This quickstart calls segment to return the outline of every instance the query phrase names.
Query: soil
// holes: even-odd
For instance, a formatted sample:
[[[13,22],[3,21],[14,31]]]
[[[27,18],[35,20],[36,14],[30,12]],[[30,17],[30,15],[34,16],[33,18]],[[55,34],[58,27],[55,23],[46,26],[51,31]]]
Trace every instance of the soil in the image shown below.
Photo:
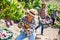
[[[44,30],[44,34],[42,35],[40,35],[41,31],[41,27],[36,30],[36,31],[37,37],[36,35],[36,40],[60,40],[60,35],[58,35],[58,30],[60,29],[56,28],[52,27],[54,26],[49,26],[51,27],[46,27]],[[15,40],[18,35],[20,34],[20,30],[22,29],[18,28],[17,24],[13,24],[15,25],[10,26],[10,28],[6,28],[9,30],[13,32],[13,38],[12,36],[11,40]],[[5,25],[6,27],[4,20],[2,20],[4,21],[0,20],[0,29],[4,27]],[[27,40],[28,40],[28,38],[24,39]]]

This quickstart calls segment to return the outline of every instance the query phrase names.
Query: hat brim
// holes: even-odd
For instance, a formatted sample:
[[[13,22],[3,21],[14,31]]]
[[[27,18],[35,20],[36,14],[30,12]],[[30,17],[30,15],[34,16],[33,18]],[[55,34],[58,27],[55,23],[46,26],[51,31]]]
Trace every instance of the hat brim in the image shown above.
[[[34,17],[36,16],[34,15],[33,14],[29,12],[28,14],[32,15]]]

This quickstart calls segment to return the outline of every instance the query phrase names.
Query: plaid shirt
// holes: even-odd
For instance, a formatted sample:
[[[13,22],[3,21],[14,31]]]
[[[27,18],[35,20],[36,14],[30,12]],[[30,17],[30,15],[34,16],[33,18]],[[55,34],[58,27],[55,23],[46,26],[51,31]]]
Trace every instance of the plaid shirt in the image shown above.
[[[46,18],[44,17],[48,16],[48,12],[46,8],[42,8],[38,11],[38,15],[42,18]]]
[[[29,23],[27,20],[27,16],[25,16],[21,19],[20,23],[23,22],[25,24],[29,24],[29,28],[27,29],[26,30],[24,25],[22,26],[22,30],[20,31],[24,32],[27,36],[33,35],[32,34],[35,30],[35,29],[37,26],[38,25],[35,18],[32,20],[33,21]],[[29,31],[28,32],[28,30],[29,30]]]

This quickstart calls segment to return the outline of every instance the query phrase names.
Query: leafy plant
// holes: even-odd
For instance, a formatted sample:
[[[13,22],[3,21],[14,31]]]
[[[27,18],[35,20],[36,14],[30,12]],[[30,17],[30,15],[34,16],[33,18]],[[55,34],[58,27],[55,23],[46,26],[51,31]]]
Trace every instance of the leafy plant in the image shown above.
[[[59,28],[58,34],[60,34],[60,30]]]
[[[1,5],[0,3],[0,9],[2,9],[0,15],[1,13],[0,19],[2,16],[3,19],[8,20],[12,20],[13,18],[14,21],[18,20],[25,14],[25,10],[23,9],[25,5],[25,2],[19,2],[16,0],[0,0]]]
[[[37,10],[41,8],[42,0],[0,0],[0,19],[5,19],[6,21],[6,16],[8,20],[13,20],[11,19],[15,20],[13,21],[20,20],[21,17],[25,15],[25,8],[30,9],[32,8],[37,9]],[[53,13],[55,9],[59,9],[59,13],[60,12],[60,8],[57,4],[56,2],[53,6],[51,3],[47,3],[47,7],[49,15],[51,16]],[[60,16],[58,16],[58,19],[60,23]]]
[[[39,9],[41,6],[42,1],[40,0],[19,0],[17,1],[24,2],[25,2],[25,7],[23,8],[28,8],[29,9],[34,8],[35,9]]]

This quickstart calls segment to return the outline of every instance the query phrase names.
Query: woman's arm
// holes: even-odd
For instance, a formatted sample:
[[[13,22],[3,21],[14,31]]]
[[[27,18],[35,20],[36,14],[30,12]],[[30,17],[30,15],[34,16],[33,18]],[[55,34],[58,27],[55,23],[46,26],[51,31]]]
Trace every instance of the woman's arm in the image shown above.
[[[18,24],[18,27],[21,28],[25,25],[24,24],[25,20],[24,22],[25,17],[24,16]]]

